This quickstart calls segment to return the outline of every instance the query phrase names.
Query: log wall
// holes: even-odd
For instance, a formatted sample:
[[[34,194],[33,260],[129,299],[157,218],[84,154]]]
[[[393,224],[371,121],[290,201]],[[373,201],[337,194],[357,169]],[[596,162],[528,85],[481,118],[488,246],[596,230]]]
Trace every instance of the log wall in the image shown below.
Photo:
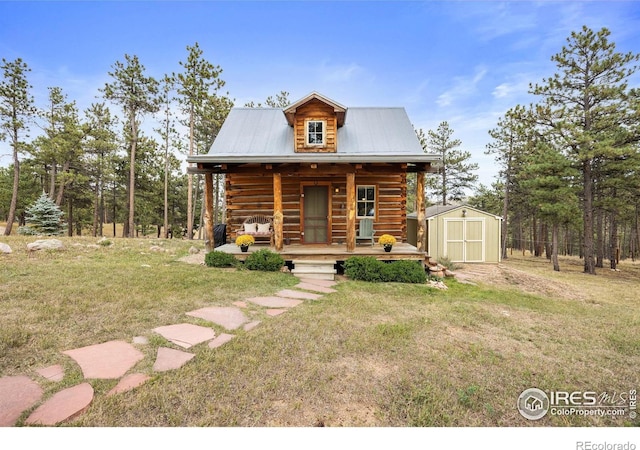
[[[283,238],[293,244],[301,244],[301,201],[302,185],[315,182],[329,184],[329,194],[331,203],[330,220],[332,224],[331,243],[345,243],[347,238],[347,173],[331,174],[328,168],[320,166],[317,170],[318,176],[313,176],[295,171],[278,171],[281,175],[283,226]],[[366,167],[362,170],[357,171],[355,175],[355,185],[373,185],[377,188],[376,215],[374,221],[375,237],[384,234],[392,234],[400,242],[406,242],[406,174],[398,167],[391,167],[373,172],[367,172]],[[265,169],[256,168],[254,173],[229,173],[226,177],[227,215],[227,229],[230,239],[235,240],[237,230],[241,228],[243,221],[248,217],[255,215],[263,215],[272,216],[274,211],[273,182],[273,173]]]

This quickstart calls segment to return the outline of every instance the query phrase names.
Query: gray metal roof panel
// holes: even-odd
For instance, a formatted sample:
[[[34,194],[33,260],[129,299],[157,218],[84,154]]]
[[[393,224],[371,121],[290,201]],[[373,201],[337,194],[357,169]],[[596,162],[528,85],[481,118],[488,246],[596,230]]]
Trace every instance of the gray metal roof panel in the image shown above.
[[[283,161],[298,162],[310,161],[345,162],[378,162],[397,161],[397,157],[410,156],[410,162],[430,162],[438,160],[438,156],[424,153],[404,108],[348,108],[344,126],[339,128],[337,138],[338,147],[336,153],[294,153],[294,143],[293,128],[288,125],[282,108],[233,108],[224,123],[208,154],[189,157],[188,162],[279,162]]]

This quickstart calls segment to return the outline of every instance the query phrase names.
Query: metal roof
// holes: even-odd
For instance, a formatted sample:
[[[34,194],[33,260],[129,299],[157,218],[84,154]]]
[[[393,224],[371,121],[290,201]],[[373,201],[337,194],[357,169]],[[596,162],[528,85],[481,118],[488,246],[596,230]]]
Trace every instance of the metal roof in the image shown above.
[[[337,151],[333,153],[294,153],[294,128],[289,126],[282,108],[232,108],[208,154],[191,156],[186,161],[196,163],[269,163],[292,162],[388,162],[427,163],[441,160],[438,155],[424,153],[404,108],[399,107],[393,108],[356,107],[348,108],[344,126],[338,129],[337,140]]]

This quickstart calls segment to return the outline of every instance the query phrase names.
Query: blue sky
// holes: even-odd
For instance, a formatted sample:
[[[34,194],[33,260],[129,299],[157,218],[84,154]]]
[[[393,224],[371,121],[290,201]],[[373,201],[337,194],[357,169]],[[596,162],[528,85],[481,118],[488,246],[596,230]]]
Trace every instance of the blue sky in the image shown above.
[[[539,82],[556,71],[550,56],[560,51],[571,31],[579,31],[584,24],[594,29],[609,28],[619,51],[640,53],[640,3],[629,1],[538,2],[458,1],[263,1],[68,1],[0,1],[0,57],[10,60],[20,57],[33,69],[29,76],[38,105],[46,104],[48,86],[59,86],[82,110],[96,101],[115,61],[123,61],[125,54],[137,54],[149,74],[158,78],[180,69],[179,61],[186,59],[186,46],[198,42],[206,58],[223,69],[224,88],[239,107],[250,101],[261,102],[285,89],[293,102],[315,90],[346,106],[404,106],[415,128],[434,129],[446,119],[479,167],[480,182],[489,185],[498,173],[493,158],[484,154],[489,131],[506,111],[517,104],[529,104],[533,99],[527,93],[529,82]],[[0,165],[10,163],[9,148],[0,142]]]

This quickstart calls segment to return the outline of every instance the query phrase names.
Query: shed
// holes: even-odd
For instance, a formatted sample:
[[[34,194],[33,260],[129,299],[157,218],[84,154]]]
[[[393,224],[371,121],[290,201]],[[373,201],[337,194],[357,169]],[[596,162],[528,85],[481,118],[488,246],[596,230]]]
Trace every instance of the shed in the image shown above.
[[[427,251],[433,261],[446,256],[453,262],[472,263],[496,263],[501,261],[501,253],[500,249],[502,217],[464,205],[437,205],[426,208],[425,213],[427,236]],[[408,243],[416,239],[416,233],[412,230],[417,230],[417,214],[413,213],[407,216]]]

